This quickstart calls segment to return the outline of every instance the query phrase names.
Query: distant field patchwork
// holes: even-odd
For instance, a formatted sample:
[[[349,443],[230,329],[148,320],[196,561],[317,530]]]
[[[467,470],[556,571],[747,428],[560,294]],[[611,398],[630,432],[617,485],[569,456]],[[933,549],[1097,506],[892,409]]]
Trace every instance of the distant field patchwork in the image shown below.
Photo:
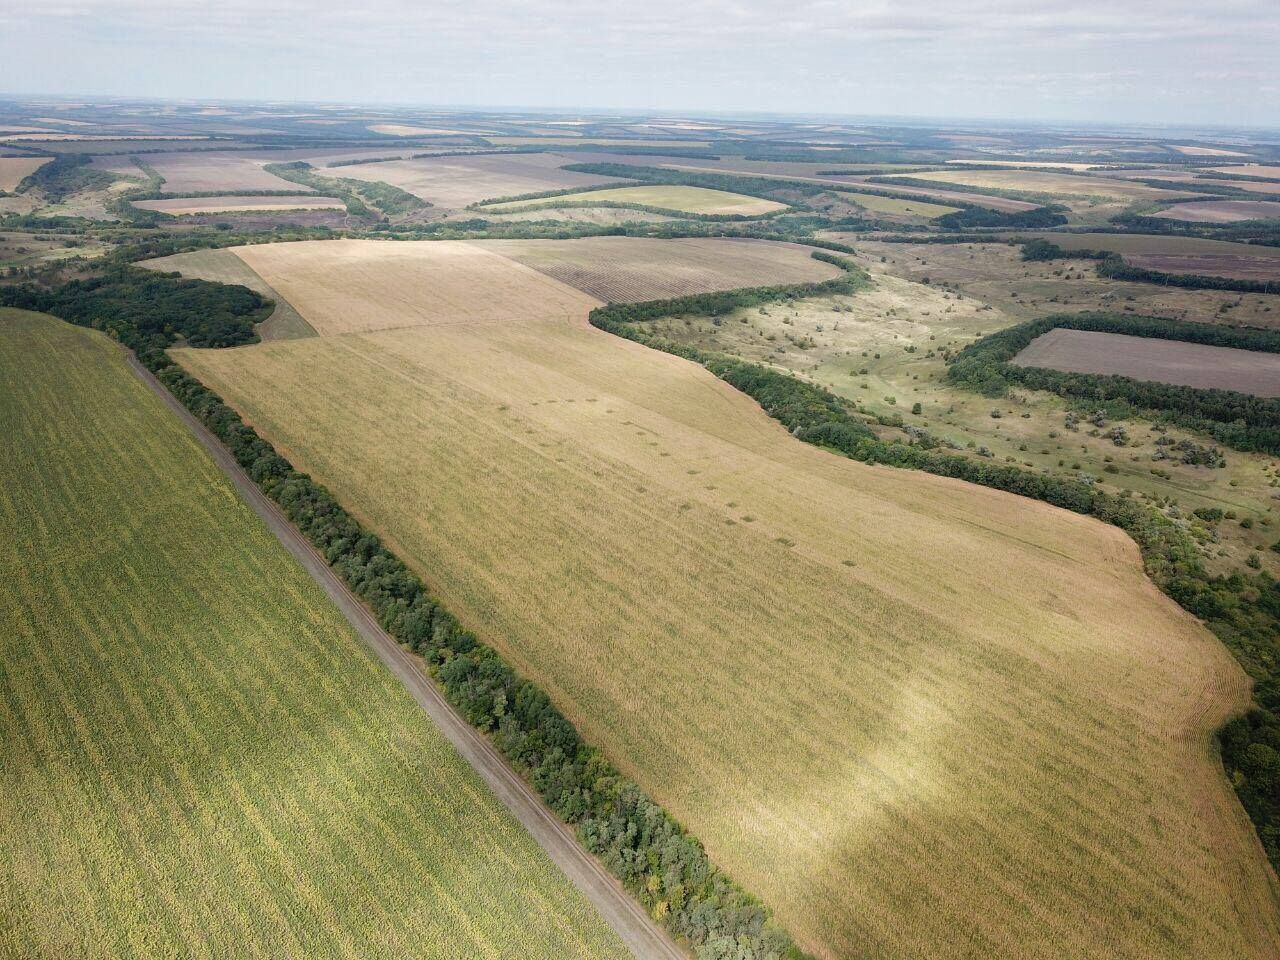
[[[751,196],[700,187],[656,184],[576,193],[561,196],[503,203],[486,206],[480,209],[498,211],[529,206],[551,207],[579,203],[629,203],[697,214],[756,216],[786,209],[785,204]]]
[[[276,541],[178,421],[127,369],[122,350],[105,336],[38,315],[0,310],[0,424],[7,450],[1,461],[0,632],[0,954],[6,960],[335,957],[515,960],[615,960],[625,948],[461,759],[403,688],[371,655],[323,593]]]
[[[751,401],[695,365],[564,319],[529,319],[518,309],[505,321],[459,322],[176,355],[428,575],[443,600],[547,690],[586,735],[705,841],[710,856],[772,907],[805,947],[820,957],[1058,960],[1092,955],[1141,960],[1271,960],[1278,937],[1273,880],[1212,749],[1212,730],[1248,700],[1248,681],[1221,644],[1148,581],[1133,542],[1114,528],[1022,498],[919,473],[860,465],[795,441]],[[572,253],[578,272],[601,271],[588,255],[622,257],[620,250],[532,242],[549,262]],[[411,290],[370,285],[370,310],[401,310]]]
[[[1012,360],[1019,365],[1075,372],[1125,376],[1137,379],[1204,388],[1217,388],[1268,397],[1280,397],[1280,354],[1091,331],[1057,328],[1039,336]]]

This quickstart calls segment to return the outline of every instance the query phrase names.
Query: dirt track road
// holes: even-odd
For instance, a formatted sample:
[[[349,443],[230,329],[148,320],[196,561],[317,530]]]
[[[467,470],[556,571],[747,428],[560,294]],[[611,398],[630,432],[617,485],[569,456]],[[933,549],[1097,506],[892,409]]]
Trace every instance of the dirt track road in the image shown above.
[[[493,746],[449,705],[415,657],[406,653],[380,626],[276,505],[249,478],[222,444],[131,354],[127,358],[132,369],[185,424],[235,486],[238,492],[292,555],[302,564],[381,660],[404,685],[459,752],[577,888],[583,892],[638,960],[688,960],[686,955],[598,861],[580,845],[571,831],[551,812],[527,784],[512,771]]]

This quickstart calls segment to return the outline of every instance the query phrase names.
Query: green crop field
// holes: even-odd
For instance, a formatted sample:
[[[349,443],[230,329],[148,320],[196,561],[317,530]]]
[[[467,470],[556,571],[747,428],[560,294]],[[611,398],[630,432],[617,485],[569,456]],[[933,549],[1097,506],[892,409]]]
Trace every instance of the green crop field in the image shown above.
[[[0,430],[5,438],[0,509],[0,786],[0,958],[259,957],[614,958],[625,950],[601,919],[498,803],[396,681],[375,661],[320,590],[267,531],[176,419],[126,368],[124,354],[104,336],[35,314],[0,310]]]

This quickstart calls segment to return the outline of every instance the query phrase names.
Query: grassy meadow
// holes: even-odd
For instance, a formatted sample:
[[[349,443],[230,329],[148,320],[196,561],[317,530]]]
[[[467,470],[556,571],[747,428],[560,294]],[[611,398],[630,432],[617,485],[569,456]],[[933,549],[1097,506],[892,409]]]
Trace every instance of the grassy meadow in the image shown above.
[[[1269,957],[1277,938],[1274,879],[1213,754],[1211,731],[1247,701],[1248,683],[1225,648],[1146,579],[1133,543],[1114,528],[1025,499],[944,479],[846,461],[792,440],[751,401],[691,364],[569,321],[515,320],[392,330],[175,355],[422,571],[445,603],[556,700],[582,732],[704,842],[713,860],[765,901],[804,947],[822,958],[1111,956],[1146,960]]]
[[[180,423],[126,368],[123,352],[104,336],[39,315],[0,309],[0,428],[3,432],[0,569],[0,771],[0,957],[10,960],[131,957],[486,958],[617,958],[625,951],[608,927],[498,803],[394,678],[379,665],[320,590],[263,526]]]

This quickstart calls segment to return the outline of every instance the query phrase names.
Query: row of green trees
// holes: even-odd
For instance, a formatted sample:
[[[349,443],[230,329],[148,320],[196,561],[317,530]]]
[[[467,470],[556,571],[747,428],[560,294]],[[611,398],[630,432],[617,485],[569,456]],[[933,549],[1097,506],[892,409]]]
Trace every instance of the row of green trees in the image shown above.
[[[657,920],[694,947],[700,960],[806,960],[762,905],[713,865],[698,841],[582,737],[539,688],[516,674],[494,649],[482,643],[431,596],[423,581],[311,477],[299,472],[225,403],[171,360],[165,349],[176,342],[205,346],[229,346],[256,341],[252,328],[264,301],[245,288],[152,274],[151,284],[126,274],[106,297],[103,286],[70,285],[48,293],[27,288],[13,305],[48,311],[71,321],[105,330],[136,352],[142,363],[225,444],[256,484],[278,504],[393,637],[425,659],[449,701],[476,727],[484,732],[557,813]],[[208,327],[212,315],[228,322],[221,332]]]
[[[1013,465],[938,451],[926,442],[885,441],[877,437],[851,403],[820,387],[779,371],[733,357],[712,354],[655,336],[634,322],[664,316],[717,315],[723,311],[723,301],[716,295],[667,301],[602,306],[591,313],[591,321],[596,327],[703,364],[708,370],[749,395],[799,439],[865,462],[921,470],[1037,499],[1121,527],[1137,542],[1148,574],[1163,591],[1204,622],[1228,647],[1255,681],[1254,702],[1246,714],[1227,723],[1219,736],[1226,771],[1273,864],[1280,869],[1280,584],[1267,574],[1216,576],[1206,571],[1192,535],[1168,518],[1128,496],[1109,493],[1080,480],[1033,472]],[[773,287],[774,299],[797,295],[798,291]]]
[[[1273,353],[1280,353],[1280,331],[1194,323],[1160,318],[1101,313],[1055,314],[993,333],[964,348],[949,363],[948,379],[992,397],[1004,395],[1012,383],[1097,405],[1124,406],[1123,412],[1143,411],[1212,435],[1215,439],[1236,449],[1280,455],[1280,399],[1217,389],[1205,389],[1118,376],[1068,372],[1013,364],[1012,359],[1036,338],[1055,328],[1111,333]]]

